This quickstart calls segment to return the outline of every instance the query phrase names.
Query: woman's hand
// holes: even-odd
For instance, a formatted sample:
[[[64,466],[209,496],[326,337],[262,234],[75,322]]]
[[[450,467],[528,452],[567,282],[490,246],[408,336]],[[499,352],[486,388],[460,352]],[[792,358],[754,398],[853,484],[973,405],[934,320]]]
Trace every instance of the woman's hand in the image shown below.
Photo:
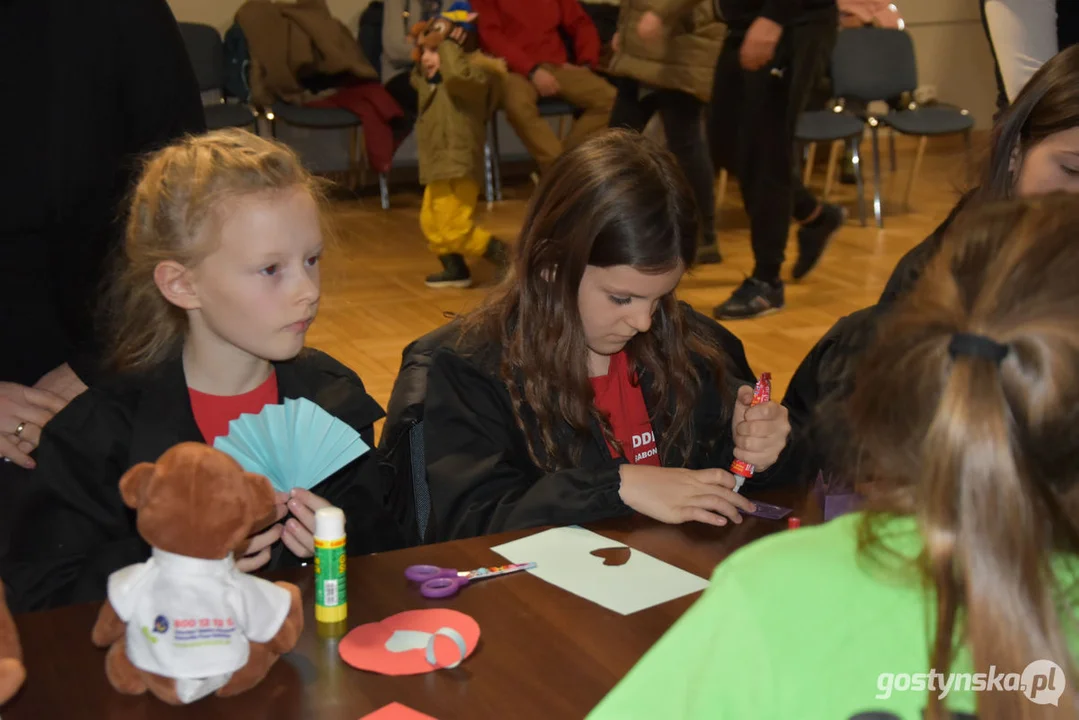
[[[287,506],[288,494],[275,491],[275,514],[268,527],[249,537],[248,542],[236,562],[236,566],[240,571],[250,573],[263,567],[271,558],[271,546],[282,538],[283,526],[280,522],[288,512]]]
[[[731,473],[720,469],[694,470],[625,464],[620,467],[621,485],[619,491],[621,499],[631,508],[662,522],[676,524],[693,521],[722,526],[731,521],[741,523],[742,519],[739,510],[752,513],[756,508],[752,502],[735,492],[736,479]]]
[[[301,558],[312,557],[314,552],[315,513],[319,509],[333,506],[329,502],[305,489],[296,488],[290,492],[287,507],[293,516],[285,524],[282,539],[285,545],[296,555]]]
[[[40,434],[42,429],[52,417],[66,406],[67,402],[64,398],[46,390],[31,388],[14,383],[0,382],[0,456],[28,469],[34,468],[35,464],[30,455],[40,442]]]
[[[743,385],[739,390],[732,422],[732,428],[735,445],[734,452],[735,458],[754,465],[754,472],[761,472],[766,470],[774,464],[787,443],[791,428],[789,421],[787,408],[775,402],[770,402],[752,406],[753,388]]]

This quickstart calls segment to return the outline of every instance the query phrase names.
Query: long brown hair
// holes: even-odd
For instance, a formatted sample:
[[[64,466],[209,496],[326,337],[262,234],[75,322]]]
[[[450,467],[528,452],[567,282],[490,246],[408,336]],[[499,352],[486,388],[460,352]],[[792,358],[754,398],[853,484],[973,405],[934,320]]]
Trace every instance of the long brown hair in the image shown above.
[[[614,130],[603,133],[561,156],[548,172],[529,203],[510,274],[481,307],[463,319],[462,344],[474,341],[501,349],[500,377],[510,393],[518,426],[526,436],[531,460],[548,471],[577,465],[595,420],[609,442],[618,447],[606,416],[597,411],[587,368],[587,348],[578,307],[578,290],[587,265],[606,267],[627,265],[647,274],[692,267],[700,234],[698,215],[689,186],[670,153],[636,133]],[[677,450],[685,464],[694,444],[693,410],[703,379],[692,357],[704,358],[716,382],[722,384],[721,354],[705,330],[693,323],[671,293],[659,301],[650,330],[634,337],[626,347],[631,369],[650,375],[648,403],[658,429],[660,458],[667,462]],[[574,433],[571,443],[558,436],[562,422]]]
[[[1060,52],[1048,61],[1032,76],[1012,103],[1001,113],[992,130],[988,163],[977,194],[979,201],[995,201],[1014,197],[1015,177],[1024,153],[1050,135],[1079,126],[1079,46],[1072,46]]]
[[[303,187],[321,204],[325,201],[321,182],[305,170],[296,154],[284,145],[236,128],[187,137],[149,156],[132,195],[122,253],[115,260],[114,278],[106,291],[112,368],[121,371],[146,369],[157,365],[178,347],[187,330],[186,312],[166,301],[154,282],[154,270],[160,262],[171,260],[191,268],[212,252],[217,245],[207,240],[198,241],[203,232],[226,200],[240,196]],[[322,213],[325,234],[333,236],[326,213]]]
[[[1073,198],[1055,196],[981,207],[955,223],[949,240],[916,286],[889,317],[857,373],[847,420],[858,446],[856,472],[866,480],[867,514],[861,529],[860,548],[871,557],[886,549],[882,521],[896,514],[916,517],[926,544],[916,565],[936,600],[931,668],[948,673],[957,643],[965,643],[972,652],[975,672],[987,672],[993,664],[1003,673],[1020,672],[1032,661],[1046,659],[1061,665],[1071,687],[1057,707],[1036,705],[1017,692],[979,692],[977,714],[983,720],[1076,717],[1075,671],[1061,622],[1075,622],[1074,610],[1053,573],[1054,554],[1079,552],[1079,279],[1079,207]],[[1002,361],[961,353],[952,344],[957,333],[984,336],[1007,349]],[[928,718],[944,717],[941,703],[931,691]]]

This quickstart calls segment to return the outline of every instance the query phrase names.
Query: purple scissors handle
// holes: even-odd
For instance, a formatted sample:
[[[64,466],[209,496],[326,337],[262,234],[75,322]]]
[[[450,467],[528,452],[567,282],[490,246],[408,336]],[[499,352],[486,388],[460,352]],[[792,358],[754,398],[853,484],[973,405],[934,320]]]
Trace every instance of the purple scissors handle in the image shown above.
[[[406,568],[405,573],[406,578],[413,582],[422,583],[437,578],[456,578],[460,576],[457,570],[444,568],[432,565],[413,565]]]
[[[425,598],[432,599],[437,599],[449,597],[456,594],[460,589],[469,583],[468,577],[448,577],[440,576],[423,582],[420,586],[420,592]]]
[[[537,563],[520,563],[500,566],[479,568],[466,572],[430,565],[414,565],[406,568],[405,575],[407,579],[420,585],[421,594],[428,598],[444,598],[456,594],[460,588],[468,585],[470,581],[489,578],[535,568]]]

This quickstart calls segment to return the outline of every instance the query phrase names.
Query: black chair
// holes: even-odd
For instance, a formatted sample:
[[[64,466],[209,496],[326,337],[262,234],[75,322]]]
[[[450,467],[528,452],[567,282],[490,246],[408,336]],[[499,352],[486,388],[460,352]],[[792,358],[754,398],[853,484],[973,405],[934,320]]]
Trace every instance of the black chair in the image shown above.
[[[280,120],[289,125],[310,129],[322,130],[345,129],[349,130],[349,164],[348,174],[350,186],[354,188],[357,184],[359,174],[366,165],[360,134],[362,123],[354,113],[340,108],[318,108],[290,104],[279,100],[274,103],[272,107],[266,114],[266,118],[271,121],[271,133],[277,138],[277,121]],[[385,210],[390,209],[390,200],[387,177],[384,173],[378,173],[381,207]]]
[[[852,153],[854,170],[857,185],[858,205],[861,222],[864,227],[867,223],[863,176],[859,145],[865,125],[863,120],[845,111],[839,104],[831,110],[811,111],[802,113],[798,120],[795,133],[795,140],[800,143],[814,144],[820,142],[828,142],[832,145],[827,168],[823,199],[828,198],[837,157],[835,141],[843,141]],[[806,162],[807,175],[813,163],[811,152]]]
[[[217,91],[220,95],[220,102],[204,105],[204,112],[207,128],[211,130],[227,127],[248,127],[253,130],[257,130],[257,115],[248,105],[237,102],[227,102],[224,91],[224,70],[225,66],[223,42],[217,30],[211,26],[195,23],[179,23],[181,34],[201,92]]]
[[[831,64],[834,91],[841,107],[847,98],[867,103],[900,97],[906,93],[913,93],[917,86],[917,73],[914,49],[910,36],[902,30],[867,27],[844,30],[839,33]],[[869,114],[867,120],[871,133],[874,162],[874,213],[878,227],[883,227],[881,196],[879,127],[883,125],[903,134],[921,137],[916,157],[909,179],[905,201],[909,205],[909,197],[923,157],[928,137],[963,133],[966,149],[968,179],[972,170],[971,145],[971,132],[975,121],[967,110],[945,105],[919,107],[912,101],[905,110],[878,115]]]

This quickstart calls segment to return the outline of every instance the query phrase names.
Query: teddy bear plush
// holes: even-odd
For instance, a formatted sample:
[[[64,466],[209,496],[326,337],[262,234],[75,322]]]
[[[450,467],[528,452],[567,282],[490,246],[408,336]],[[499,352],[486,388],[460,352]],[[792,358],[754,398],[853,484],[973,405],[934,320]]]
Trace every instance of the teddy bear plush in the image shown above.
[[[22,660],[22,653],[16,627],[7,606],[3,586],[0,582],[0,706],[12,698],[22,685],[26,675]]]
[[[189,703],[214,692],[220,696],[237,695],[260,683],[280,655],[293,649],[304,627],[299,588],[287,582],[272,583],[236,570],[232,553],[244,545],[247,537],[273,520],[274,496],[271,484],[265,477],[244,471],[236,461],[221,451],[200,443],[182,443],[168,450],[156,463],[139,463],[123,475],[118,486],[125,504],[136,511],[138,533],[153,547],[150,560],[118,570],[108,577],[107,597],[91,634],[97,647],[107,647],[106,674],[113,687],[125,694],[142,694],[148,690],[170,705]]]

